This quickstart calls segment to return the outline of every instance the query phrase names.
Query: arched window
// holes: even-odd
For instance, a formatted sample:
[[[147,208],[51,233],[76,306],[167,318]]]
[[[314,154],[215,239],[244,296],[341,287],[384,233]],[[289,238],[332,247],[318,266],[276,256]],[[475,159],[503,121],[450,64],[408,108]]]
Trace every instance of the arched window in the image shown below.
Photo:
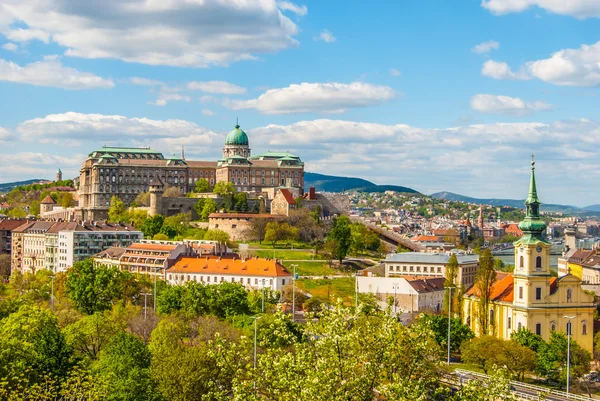
[[[582,335],[587,335],[587,324],[584,320],[584,322],[582,322]]]
[[[520,330],[522,326],[521,322],[519,322],[518,325],[518,329]]]
[[[511,325],[512,321],[511,317],[508,317],[507,326],[508,329],[511,329]]]
[[[551,329],[551,331],[555,331],[556,329],[556,322],[552,321],[551,321],[550,325]]]
[[[536,259],[536,269],[542,269],[542,258],[541,256],[537,256]]]
[[[470,326],[471,324],[471,317],[469,316],[467,316],[466,322],[467,326]]]
[[[522,256],[520,256],[519,261],[519,267],[522,268],[524,267],[524,257]]]
[[[566,302],[572,302],[572,289],[568,288],[570,289],[567,289],[566,296]]]

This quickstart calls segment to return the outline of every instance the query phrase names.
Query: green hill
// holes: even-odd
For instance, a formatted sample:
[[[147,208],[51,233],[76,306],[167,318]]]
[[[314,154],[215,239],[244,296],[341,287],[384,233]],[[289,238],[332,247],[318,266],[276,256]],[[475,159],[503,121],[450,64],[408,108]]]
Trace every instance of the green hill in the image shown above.
[[[0,183],[0,193],[7,192],[9,192],[15,188],[19,187],[20,186],[24,186],[36,183],[45,183],[50,182],[50,181],[42,179],[30,179],[30,180],[15,182],[4,183]]]
[[[354,190],[368,192],[377,192],[392,191],[408,193],[419,193],[413,189],[407,187],[392,185],[378,185],[366,180],[360,178],[332,176],[315,173],[306,172],[304,178],[304,185],[306,190],[311,187],[315,187],[317,191],[324,192],[340,192]]]

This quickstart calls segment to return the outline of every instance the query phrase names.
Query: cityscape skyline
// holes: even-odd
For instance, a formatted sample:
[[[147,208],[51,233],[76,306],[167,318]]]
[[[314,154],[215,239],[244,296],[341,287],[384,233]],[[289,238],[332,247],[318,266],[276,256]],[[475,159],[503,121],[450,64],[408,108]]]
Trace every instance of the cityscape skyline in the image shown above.
[[[59,166],[68,178],[76,176],[86,155],[102,145],[149,146],[167,155],[178,154],[183,144],[188,159],[218,159],[223,141],[238,117],[254,152],[285,149],[302,157],[309,172],[365,178],[379,184],[405,185],[426,194],[449,191],[480,198],[521,198],[519,189],[527,184],[530,153],[536,153],[539,186],[544,188],[544,202],[584,206],[599,202],[600,190],[580,182],[600,178],[594,148],[600,141],[599,121],[594,120],[600,72],[600,44],[592,34],[600,9],[586,1],[573,1],[563,7],[544,0],[519,2],[492,0],[443,4],[402,2],[385,8],[349,1],[343,9],[336,4],[275,2],[202,3],[172,2],[159,8],[156,3],[136,1],[133,8],[110,3],[103,14],[69,1],[45,1],[30,9],[10,0],[0,6],[0,91],[8,96],[0,96],[0,182],[52,177]],[[51,24],[42,16],[52,6],[56,16]],[[221,24],[213,24],[210,17],[223,16]],[[138,25],[125,27],[123,21],[134,21]],[[161,26],[159,39],[151,35]]]

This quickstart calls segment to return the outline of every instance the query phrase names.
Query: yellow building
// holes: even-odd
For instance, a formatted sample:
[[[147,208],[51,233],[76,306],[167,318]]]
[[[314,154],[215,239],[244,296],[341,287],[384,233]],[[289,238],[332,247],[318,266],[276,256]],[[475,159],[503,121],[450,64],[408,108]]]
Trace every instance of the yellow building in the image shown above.
[[[581,280],[572,274],[568,274],[559,278],[553,277],[550,270],[550,251],[551,245],[544,237],[546,225],[539,215],[540,202],[537,194],[534,169],[535,163],[533,160],[529,193],[526,203],[526,218],[518,225],[524,234],[515,244],[515,271],[511,274],[498,272],[497,277],[491,292],[489,310],[489,326],[487,330],[482,329],[480,315],[482,309],[477,284],[464,294],[463,311],[463,319],[477,335],[488,333],[502,339],[510,339],[511,333],[522,327],[540,335],[548,342],[552,329],[566,333],[567,323],[565,316],[570,316],[572,325],[571,333],[574,340],[586,350],[593,352],[593,327],[594,297],[584,292],[581,286]]]

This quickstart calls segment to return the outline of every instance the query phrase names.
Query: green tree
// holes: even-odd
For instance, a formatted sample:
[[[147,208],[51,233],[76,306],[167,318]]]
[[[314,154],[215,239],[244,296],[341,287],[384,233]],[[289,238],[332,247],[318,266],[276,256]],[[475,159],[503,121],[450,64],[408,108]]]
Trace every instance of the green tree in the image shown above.
[[[163,227],[167,226],[175,232],[174,236],[173,234],[168,236],[173,237],[176,235],[181,235],[185,234],[188,229],[192,227],[190,225],[191,217],[191,213],[180,213],[175,215],[167,217],[164,220]],[[166,232],[163,233],[167,234]]]
[[[255,218],[251,220],[251,229],[250,229],[252,237],[258,239],[261,244],[265,237],[268,223],[267,219],[263,218]]]
[[[481,334],[486,334],[490,331],[489,326],[494,324],[489,319],[490,315],[489,311],[491,300],[491,294],[493,285],[496,280],[496,272],[494,269],[494,259],[489,248],[486,248],[479,257],[479,268],[477,271],[475,279],[475,285],[479,292],[479,312],[477,315],[480,325]]]
[[[159,233],[163,225],[164,221],[164,216],[160,215],[157,215],[150,217],[145,220],[140,228],[146,238],[151,238],[155,235]]]
[[[350,226],[351,226],[350,220],[347,216],[343,215],[334,219],[332,229],[328,237],[337,242],[337,246],[335,250],[335,254],[334,257],[341,263],[348,253],[350,248],[352,239],[351,230]]]
[[[123,298],[125,291],[125,285],[129,280],[130,274],[126,274],[115,268],[110,268],[103,266],[95,266],[92,259],[87,259],[80,262],[76,262],[68,272],[65,284],[65,289],[74,306],[83,313],[90,314],[110,309],[115,302]]]
[[[516,331],[511,332],[511,340],[515,341],[521,345],[526,347],[537,353],[541,349],[545,342],[541,336],[534,333],[523,326]]]
[[[208,221],[210,214],[215,213],[217,209],[217,205],[215,200],[211,198],[206,198],[203,203],[203,206],[200,214],[199,215],[201,221]]]
[[[485,374],[495,366],[499,365],[501,355],[499,351],[503,346],[503,340],[487,335],[483,335],[480,337],[474,338],[462,344],[461,349],[461,357],[463,361],[477,366],[483,370]]]
[[[517,401],[519,398],[512,392],[511,388],[509,375],[507,369],[494,369],[489,380],[483,386],[479,380],[472,380],[467,382],[460,387],[459,391],[450,398],[451,401],[495,401],[500,400],[513,401]]]
[[[448,318],[444,316],[438,315],[422,314],[416,324],[422,325],[424,329],[431,330],[437,343],[444,349],[447,349],[448,337]],[[461,322],[461,320],[457,318],[451,318],[450,339],[451,350],[454,352],[458,352],[463,342],[470,340],[474,338],[474,334],[467,325]]]
[[[60,196],[60,201],[59,203],[61,207],[67,208],[72,207],[75,205],[75,201],[72,193],[70,192],[62,192]]]
[[[29,213],[35,216],[39,216],[40,214],[41,202],[37,200],[33,200],[35,201],[30,202],[29,207],[30,205]]]
[[[248,210],[247,192],[239,192],[234,195],[234,203],[235,201],[234,207],[235,211],[242,212],[247,212]]]
[[[150,351],[144,343],[134,336],[125,332],[121,332],[110,339],[100,354],[100,358],[94,365],[94,371],[100,376],[105,378],[109,385],[107,400],[139,401],[156,400],[160,398],[155,393],[154,384],[150,375],[151,356]]]
[[[224,244],[228,244],[230,240],[230,238],[229,234],[222,230],[218,229],[210,229],[208,230],[207,230],[204,236],[205,241],[206,240],[212,241],[216,241],[219,243]]]
[[[205,193],[212,192],[212,188],[207,179],[202,178],[196,182],[195,188],[195,192],[200,193]]]
[[[92,360],[96,360],[100,352],[110,339],[113,336],[119,331],[119,327],[113,321],[109,319],[101,312],[98,312],[84,317],[80,320],[67,326],[64,331],[67,342],[76,352],[83,356]]]
[[[265,241],[273,243],[272,244],[274,248],[275,244],[280,241],[292,241],[296,239],[298,235],[298,229],[285,222],[282,223],[278,222],[269,222],[267,225],[265,235]]]
[[[126,207],[125,203],[116,196],[112,196],[108,213],[108,219],[112,222],[127,221],[128,219],[127,207]]]
[[[6,254],[0,254],[0,282],[5,279],[9,279],[11,272],[11,259],[10,255]]]
[[[49,310],[34,306],[24,305],[16,312],[11,314],[0,322],[0,377],[7,381],[9,388],[17,386],[20,379],[28,386],[41,381],[46,376],[61,378],[66,377],[71,365],[69,348],[58,326],[57,319]]]
[[[538,351],[538,368],[540,372],[551,380],[562,384],[566,384],[566,369],[565,362],[567,359],[567,338],[565,334],[554,331],[552,330],[550,339],[547,343],[543,343]],[[577,342],[572,339],[570,347],[571,352],[570,361],[571,365],[570,376],[572,383],[585,374],[589,372],[590,368],[591,356],[589,352],[580,347]]]
[[[150,193],[148,192],[143,192],[139,194],[138,194],[135,199],[135,203],[141,206],[147,207],[150,206]]]
[[[525,372],[534,370],[536,366],[536,362],[537,356],[535,352],[513,340],[503,342],[502,357],[503,362],[502,366],[506,366],[513,377],[517,380],[523,381],[525,376]]]
[[[164,224],[163,225],[160,230],[160,234],[162,234],[167,238],[165,239],[173,238],[177,235],[178,235],[176,230],[172,227],[168,225]]]
[[[219,181],[214,185],[213,192],[214,193],[222,197],[225,195],[230,194],[234,194],[236,191],[234,186],[232,182],[226,181]]]

